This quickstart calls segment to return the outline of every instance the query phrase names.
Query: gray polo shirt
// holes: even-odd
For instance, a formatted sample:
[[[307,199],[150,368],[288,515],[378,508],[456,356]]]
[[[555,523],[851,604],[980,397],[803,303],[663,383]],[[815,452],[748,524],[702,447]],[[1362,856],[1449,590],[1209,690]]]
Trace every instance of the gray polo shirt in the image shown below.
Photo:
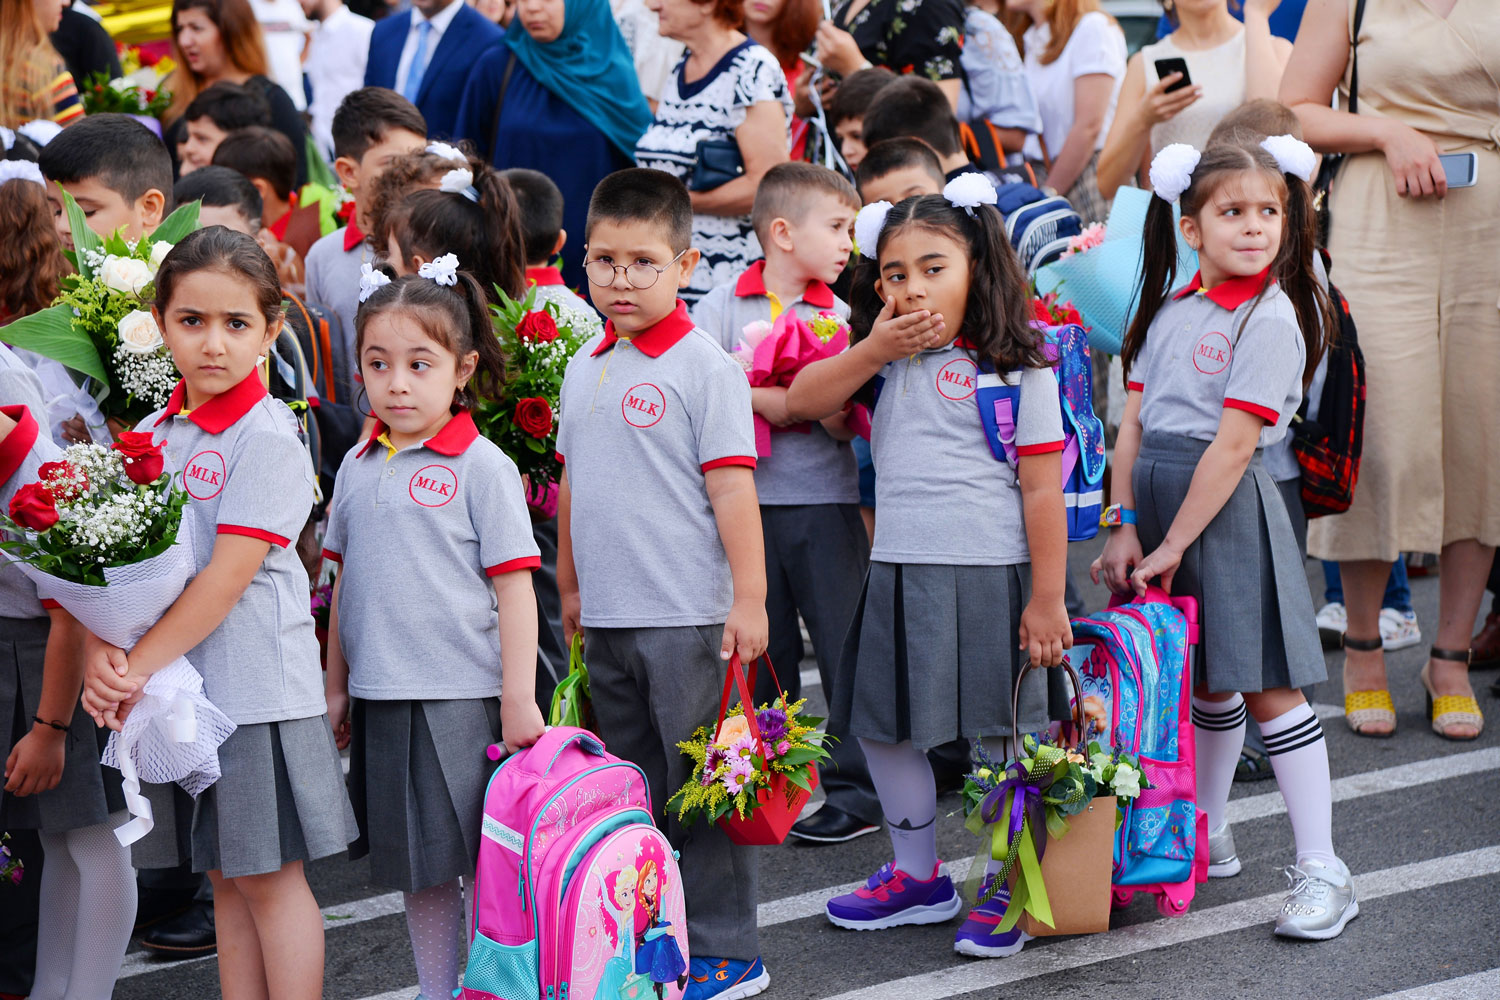
[[[321,715],[326,711],[318,646],[311,614],[308,576],[293,544],[307,521],[314,500],[314,477],[309,455],[296,434],[296,419],[284,403],[270,397],[256,372],[239,384],[189,412],[183,412],[186,391],[180,382],[165,408],[145,418],[137,428],[165,441],[168,464],[190,497],[188,520],[199,572],[209,563],[218,534],[239,534],[271,542],[271,547],[255,577],[221,624],[186,656],[204,677],[206,696],[238,725],[290,720]]]
[[[483,699],[501,694],[501,666],[498,609],[491,578],[509,572],[538,569],[540,561],[517,467],[494,443],[480,437],[469,412],[459,412],[431,439],[401,450],[392,450],[378,425],[371,438],[343,459],[330,509],[324,555],[343,564],[339,593],[339,640],[349,667],[349,693],[356,698],[377,700]]]
[[[566,465],[570,489],[572,549],[580,585],[583,625],[599,627],[661,627],[717,624],[726,620],[733,600],[732,578],[706,487],[705,473],[720,466],[756,467],[748,384],[743,371],[706,332],[695,328],[682,301],[670,316],[632,339],[617,339],[610,324],[570,359],[562,390],[558,453]]]
[[[995,460],[987,442],[974,396],[980,379],[975,352],[955,342],[946,347],[927,351],[886,365],[872,419],[872,458],[878,471],[876,531],[871,559],[882,562],[963,565],[1011,565],[1030,561],[1017,473],[1008,462]],[[1021,457],[1063,449],[1064,438],[1056,377],[1050,369],[1025,369],[998,377],[1021,387],[1019,411],[1015,420],[1016,445]]]
[[[760,456],[755,475],[757,492],[762,505],[857,504],[859,499],[857,464],[850,443],[836,441],[817,421],[801,425],[805,429],[771,434],[771,455]],[[763,281],[764,261],[758,261],[745,271],[734,285],[719,286],[708,293],[691,308],[695,324],[716,338],[726,351],[734,351],[747,324],[758,321],[771,322],[773,305]],[[823,312],[831,312],[846,320],[850,308],[819,280],[809,284],[803,294],[785,307],[809,323]]]
[[[8,511],[10,500],[21,486],[37,481],[40,465],[61,458],[61,452],[46,432],[46,413],[40,381],[33,370],[7,347],[0,343],[0,410],[19,424],[0,444],[0,511]],[[37,596],[35,584],[5,558],[0,555],[0,618],[26,619],[44,617],[46,613]]]
[[[356,337],[355,320],[359,304],[358,299],[362,264],[375,261],[376,257],[356,225],[352,223],[321,238],[309,249],[305,262],[307,300],[331,311],[338,316],[345,357],[351,365],[351,376],[358,376],[358,359],[354,348]]]
[[[1261,449],[1277,443],[1285,436],[1290,418],[1300,406],[1306,349],[1292,302],[1274,283],[1256,304],[1265,276],[1232,279],[1205,293],[1198,275],[1190,284],[1174,293],[1153,321],[1130,374],[1129,388],[1142,391],[1140,419],[1144,431],[1176,434],[1203,441],[1213,441],[1225,408],[1243,409],[1267,421],[1258,438]]]

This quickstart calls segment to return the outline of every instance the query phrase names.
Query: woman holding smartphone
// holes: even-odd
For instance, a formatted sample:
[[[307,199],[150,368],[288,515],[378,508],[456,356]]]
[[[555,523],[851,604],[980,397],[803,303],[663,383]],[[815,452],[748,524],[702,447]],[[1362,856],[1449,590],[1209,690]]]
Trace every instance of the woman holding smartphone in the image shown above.
[[[1311,523],[1308,549],[1315,556],[1339,561],[1348,619],[1344,679],[1348,722],[1362,736],[1389,736],[1397,725],[1379,637],[1378,616],[1390,562],[1403,550],[1441,554],[1440,622],[1421,680],[1429,696],[1429,724],[1444,739],[1474,740],[1484,724],[1468,675],[1470,637],[1500,534],[1500,465],[1494,454],[1495,429],[1500,426],[1500,309],[1500,150],[1500,5],[1453,0],[1310,0],[1281,87],[1280,99],[1298,113],[1307,141],[1320,152],[1347,154],[1330,192],[1332,275],[1349,301],[1365,359],[1367,392],[1362,466],[1350,510]],[[1453,153],[1474,153],[1473,185],[1452,187],[1440,156]],[[1341,110],[1336,110],[1329,106],[1337,88]]]
[[[1228,0],[1167,0],[1163,5],[1175,29],[1157,42],[1144,47],[1128,61],[1116,114],[1097,164],[1099,195],[1108,203],[1120,187],[1139,177],[1143,187],[1153,154],[1171,143],[1186,143],[1200,149],[1219,120],[1245,102],[1261,98],[1275,99],[1292,44],[1271,34],[1269,19],[1281,0],[1246,0],[1242,5],[1243,24],[1230,13]]]

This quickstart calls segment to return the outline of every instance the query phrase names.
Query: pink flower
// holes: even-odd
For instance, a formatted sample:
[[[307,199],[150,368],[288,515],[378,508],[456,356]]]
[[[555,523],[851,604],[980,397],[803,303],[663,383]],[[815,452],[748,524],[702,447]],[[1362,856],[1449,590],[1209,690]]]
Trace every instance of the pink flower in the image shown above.
[[[753,768],[747,759],[738,757],[731,757],[728,772],[721,780],[723,785],[730,794],[737,794],[743,790],[754,774]]]
[[[778,756],[784,756],[791,750],[791,744],[787,741],[783,741],[777,746],[776,751]]]
[[[1061,254],[1061,258],[1068,258],[1076,253],[1080,253],[1104,243],[1105,233],[1104,224],[1096,222],[1084,228],[1080,234],[1069,238],[1067,249]]]

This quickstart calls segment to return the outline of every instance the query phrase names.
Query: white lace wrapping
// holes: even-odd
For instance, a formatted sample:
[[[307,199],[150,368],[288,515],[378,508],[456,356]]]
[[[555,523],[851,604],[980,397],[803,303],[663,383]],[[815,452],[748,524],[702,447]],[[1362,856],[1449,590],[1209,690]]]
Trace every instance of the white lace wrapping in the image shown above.
[[[146,835],[154,825],[150,803],[140,792],[140,782],[177,783],[195,797],[221,776],[216,750],[237,727],[203,693],[203,678],[187,659],[181,657],[148,678],[141,700],[131,709],[121,732],[112,732],[101,762],[120,769],[131,820],[114,832],[126,846]],[[134,565],[105,568],[106,588],[62,580],[23,563],[18,565],[37,585],[39,596],[56,601],[100,639],[128,650],[154,625],[179,597],[196,570],[186,511],[176,544],[162,554]]]

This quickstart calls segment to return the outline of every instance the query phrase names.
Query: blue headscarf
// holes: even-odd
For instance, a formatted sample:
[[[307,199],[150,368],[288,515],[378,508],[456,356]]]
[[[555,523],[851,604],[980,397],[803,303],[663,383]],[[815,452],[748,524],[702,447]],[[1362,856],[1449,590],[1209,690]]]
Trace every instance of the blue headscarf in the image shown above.
[[[539,43],[530,36],[517,16],[508,28],[505,42],[535,79],[602,132],[629,160],[634,160],[636,143],[654,118],[641,90],[631,54],[613,17],[608,0],[565,0],[565,23],[559,37],[550,43]]]

